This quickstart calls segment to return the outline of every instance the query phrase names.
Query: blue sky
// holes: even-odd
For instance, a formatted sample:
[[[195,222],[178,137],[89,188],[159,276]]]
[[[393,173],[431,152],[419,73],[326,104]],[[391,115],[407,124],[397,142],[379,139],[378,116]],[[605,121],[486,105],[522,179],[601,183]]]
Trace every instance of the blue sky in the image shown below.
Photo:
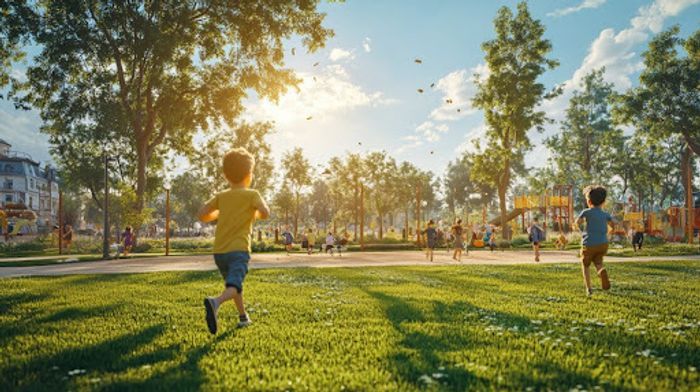
[[[297,49],[295,57],[289,51],[286,61],[304,79],[299,92],[292,90],[276,104],[252,97],[247,100],[247,120],[276,120],[276,132],[270,139],[277,159],[286,150],[300,145],[314,164],[321,164],[332,156],[351,151],[385,150],[399,160],[409,160],[424,168],[442,174],[446,164],[483,133],[483,115],[468,105],[475,88],[470,76],[476,71],[486,73],[480,44],[494,36],[492,21],[499,7],[503,5],[515,8],[517,1],[387,1],[351,0],[344,3],[323,3],[321,9],[328,14],[325,25],[335,30],[336,36],[327,42],[326,48],[312,54],[305,53],[296,39],[288,43]],[[680,24],[683,36],[700,28],[700,0],[566,0],[558,1],[534,0],[529,2],[531,13],[545,24],[547,37],[553,44],[552,57],[560,61],[560,67],[543,75],[542,81],[548,86],[565,83],[565,94],[542,107],[555,119],[560,119],[568,98],[582,76],[592,69],[607,66],[606,78],[622,90],[634,85],[639,71],[641,54],[652,35],[674,24]],[[10,141],[17,150],[25,151],[42,161],[49,159],[46,137],[37,134],[41,122],[36,113],[17,111],[7,101],[0,101],[0,138]],[[540,143],[544,136],[532,131],[531,136],[537,147],[526,157],[529,165],[544,165],[547,153]],[[443,103],[446,98],[454,100],[452,105]],[[418,87],[426,90],[422,95],[417,92]],[[414,63],[415,58],[422,59],[422,64]],[[553,126],[545,134],[557,131]]]

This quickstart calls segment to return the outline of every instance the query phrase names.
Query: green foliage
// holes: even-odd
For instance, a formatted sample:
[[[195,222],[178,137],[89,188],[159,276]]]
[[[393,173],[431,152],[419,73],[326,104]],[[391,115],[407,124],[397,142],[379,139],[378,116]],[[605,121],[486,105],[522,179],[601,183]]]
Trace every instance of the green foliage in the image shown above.
[[[15,83],[13,93],[18,103],[39,110],[57,162],[73,175],[85,171],[77,185],[94,190],[99,189],[95,168],[103,149],[113,156],[125,157],[118,171],[136,189],[138,214],[143,208],[149,185],[149,174],[158,171],[167,152],[175,152],[188,156],[193,155],[192,140],[194,133],[233,124],[243,110],[243,101],[251,91],[274,100],[299,81],[292,70],[284,67],[284,44],[296,35],[310,53],[320,48],[333,33],[321,25],[326,14],[316,11],[318,1],[279,2],[275,0],[230,2],[215,1],[203,2],[190,0],[182,2],[61,1],[57,2],[33,2],[23,7],[2,3],[0,38],[0,83],[4,84],[8,55],[18,42],[17,35],[39,48],[29,67],[25,83]],[[13,26],[23,26],[17,32]]]
[[[580,281],[580,266],[571,264],[504,266],[476,266],[327,269],[252,270],[247,279],[245,291],[248,311],[254,322],[250,328],[235,330],[235,309],[228,303],[219,310],[220,332],[215,338],[207,333],[200,298],[220,291],[221,279],[218,271],[112,275],[85,275],[5,279],[0,286],[0,351],[0,390],[58,390],[129,389],[148,390],[438,390],[693,390],[700,382],[698,371],[700,327],[697,305],[700,300],[700,271],[696,262],[616,263],[607,266],[613,285],[611,293],[596,292],[587,299]]]
[[[496,38],[482,44],[489,73],[484,79],[477,78],[477,92],[473,100],[473,106],[484,111],[487,128],[487,141],[485,149],[477,154],[471,176],[473,180],[493,186],[498,192],[501,217],[505,222],[506,210],[506,194],[512,180],[513,166],[522,165],[524,153],[532,147],[526,132],[533,128],[542,129],[542,125],[548,121],[543,111],[537,109],[544,99],[555,94],[546,94],[544,85],[537,81],[546,69],[552,69],[559,65],[557,61],[546,57],[551,50],[551,42],[543,38],[545,29],[541,22],[532,18],[526,2],[520,2],[517,7],[517,14],[513,15],[511,9],[505,6],[500,8],[494,21]]]

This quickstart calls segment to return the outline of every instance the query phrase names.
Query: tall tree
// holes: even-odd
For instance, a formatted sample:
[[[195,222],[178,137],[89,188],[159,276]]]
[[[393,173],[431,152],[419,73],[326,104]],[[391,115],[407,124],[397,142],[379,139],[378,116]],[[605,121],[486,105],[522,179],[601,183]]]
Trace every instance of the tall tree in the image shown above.
[[[613,180],[612,170],[616,162],[624,157],[619,155],[617,149],[623,139],[622,130],[615,128],[611,116],[610,100],[613,95],[613,84],[603,81],[604,69],[590,71],[581,81],[581,90],[574,91],[561,126],[561,132],[546,139],[545,144],[551,152],[550,162],[556,167],[558,180],[575,187],[573,189],[582,189],[587,184],[598,183],[610,186]],[[583,207],[583,200],[579,199],[580,207]]]
[[[295,205],[295,201],[291,190],[288,181],[284,181],[281,187],[275,194],[273,198],[273,207],[277,210],[276,219],[278,222],[282,221],[282,217],[284,217],[284,225],[289,225],[289,217],[290,211],[293,211]]]
[[[302,149],[297,147],[291,151],[285,153],[282,159],[282,169],[285,175],[285,179],[289,184],[294,197],[294,235],[296,236],[298,231],[299,209],[301,194],[305,187],[311,185],[312,177],[312,169],[310,164],[306,157],[304,157]]]
[[[206,180],[192,172],[187,171],[181,174],[173,179],[171,192],[172,198],[171,204],[174,212],[173,217],[180,227],[189,229],[190,231],[198,220],[197,215],[198,211],[210,195],[211,188]]]
[[[547,120],[544,112],[537,110],[542,101],[552,95],[546,93],[544,85],[538,82],[538,78],[548,69],[552,69],[559,65],[557,61],[546,57],[551,50],[550,41],[543,38],[545,29],[541,22],[531,17],[526,2],[519,2],[516,15],[507,7],[500,8],[494,21],[496,38],[482,44],[489,73],[485,80],[477,79],[477,92],[473,100],[474,106],[484,111],[487,127],[487,138],[489,142],[484,153],[496,156],[498,164],[492,174],[498,193],[501,219],[504,223],[507,214],[506,195],[512,179],[513,164],[515,159],[521,159],[523,152],[531,148],[527,132],[534,127],[540,129]]]
[[[274,0],[208,1],[187,0],[176,2],[148,1],[142,2],[66,0],[28,3],[22,10],[2,3],[3,22],[11,22],[13,26],[26,26],[24,32],[40,49],[27,71],[28,82],[16,85],[14,93],[19,103],[39,109],[49,141],[57,147],[71,145],[75,139],[105,140],[104,129],[110,130],[109,140],[122,140],[128,142],[135,166],[136,210],[143,209],[150,166],[169,151],[192,155],[191,141],[194,133],[233,122],[243,110],[242,101],[252,88],[258,95],[274,99],[299,81],[291,70],[284,68],[284,41],[297,34],[310,52],[323,46],[333,32],[321,26],[325,15],[317,11],[318,0],[278,1]],[[1,29],[2,41],[12,43],[12,30]],[[8,63],[4,57],[0,64]]]
[[[200,150],[195,153],[192,162],[194,167],[210,185],[210,191],[226,188],[228,184],[221,172],[222,159],[225,153],[232,148],[242,147],[248,150],[255,158],[253,182],[252,186],[265,197],[272,186],[274,165],[271,154],[271,147],[266,137],[273,132],[274,123],[268,122],[258,122],[252,123],[241,121],[230,128],[226,127],[215,131],[207,138]]]
[[[396,195],[392,186],[396,183],[395,179],[397,175],[397,166],[395,160],[383,151],[381,152],[371,152],[365,158],[363,167],[366,171],[365,179],[370,191],[370,198],[378,218],[379,230],[379,239],[383,238],[384,230],[384,219],[393,207],[396,200]]]

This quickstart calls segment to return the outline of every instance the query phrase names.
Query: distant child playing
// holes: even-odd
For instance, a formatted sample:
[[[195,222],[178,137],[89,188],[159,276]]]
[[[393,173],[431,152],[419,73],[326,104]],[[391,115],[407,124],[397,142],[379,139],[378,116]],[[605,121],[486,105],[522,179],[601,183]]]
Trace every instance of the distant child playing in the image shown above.
[[[545,241],[545,233],[543,229],[539,225],[539,218],[535,217],[531,225],[528,230],[529,235],[529,239],[532,244],[535,255],[535,261],[538,262],[540,261],[540,251],[539,253],[541,242]]]
[[[585,220],[586,224],[586,228],[582,235],[582,246],[581,250],[582,266],[585,287],[588,295],[592,295],[591,281],[589,272],[590,264],[593,263],[600,278],[602,287],[605,291],[610,288],[610,283],[607,271],[603,266],[603,258],[607,254],[608,246],[608,237],[607,239],[608,227],[613,219],[608,213],[602,210],[602,207],[605,202],[607,196],[607,192],[605,188],[599,185],[595,185],[584,188],[584,193],[588,207],[580,213],[575,222],[577,227]]]
[[[289,229],[285,227],[285,231],[282,233],[283,241],[283,242],[285,246],[286,254],[289,255],[292,249],[293,241],[293,236],[289,231]]]
[[[270,214],[268,206],[257,191],[249,188],[252,181],[255,161],[252,155],[242,147],[227,151],[223,159],[223,173],[229,184],[229,189],[215,195],[199,210],[198,217],[203,222],[217,221],[213,251],[216,264],[225,282],[225,288],[219,297],[205,297],[204,302],[208,329],[214,335],[218,329],[217,315],[219,307],[225,302],[233,299],[239,314],[238,328],[250,325],[251,321],[245,310],[243,299],[243,283],[248,270],[248,263],[250,259],[252,226],[255,219],[266,219]]]
[[[434,250],[437,245],[438,234],[435,228],[435,222],[431,219],[423,233],[426,237],[427,242],[426,255],[426,259],[429,259],[432,263],[433,257]]]

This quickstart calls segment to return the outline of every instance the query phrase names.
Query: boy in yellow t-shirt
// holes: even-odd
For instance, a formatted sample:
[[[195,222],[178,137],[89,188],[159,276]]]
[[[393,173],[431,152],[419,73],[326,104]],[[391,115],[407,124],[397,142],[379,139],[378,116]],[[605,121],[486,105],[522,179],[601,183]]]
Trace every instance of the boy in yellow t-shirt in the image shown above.
[[[223,159],[223,172],[230,185],[229,189],[215,195],[199,210],[198,217],[203,222],[217,221],[213,253],[216,264],[225,282],[225,289],[218,298],[206,297],[204,301],[207,325],[211,333],[215,334],[218,329],[217,317],[219,306],[232,298],[239,313],[238,328],[247,326],[252,322],[245,310],[242,293],[244,280],[247,273],[251,250],[250,246],[252,226],[255,219],[266,219],[270,213],[268,207],[257,191],[249,188],[253,177],[254,157],[244,148],[236,148],[226,153]]]

